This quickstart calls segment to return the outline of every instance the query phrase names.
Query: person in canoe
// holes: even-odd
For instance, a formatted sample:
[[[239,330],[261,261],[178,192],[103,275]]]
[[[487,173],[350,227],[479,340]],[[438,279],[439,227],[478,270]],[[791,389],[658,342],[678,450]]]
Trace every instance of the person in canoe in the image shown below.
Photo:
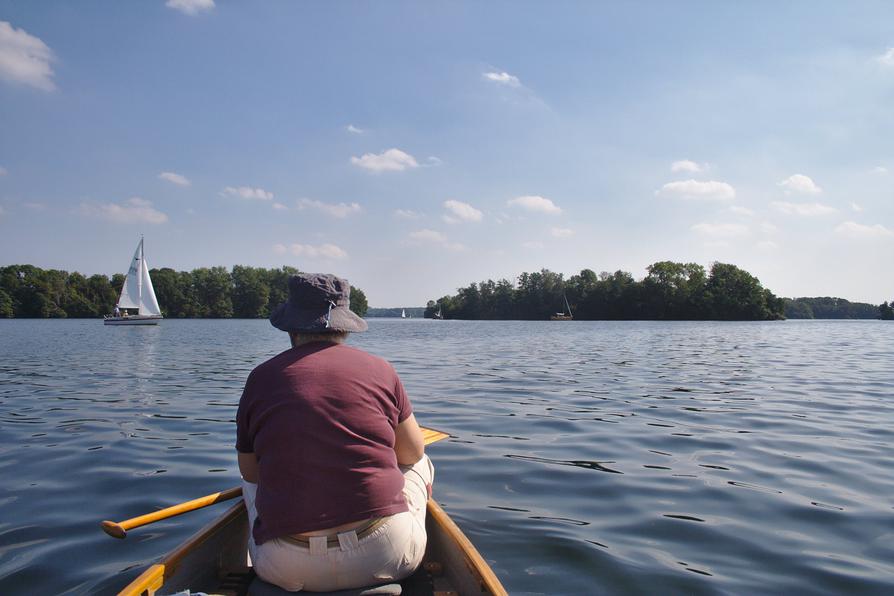
[[[289,298],[269,316],[273,326],[289,334],[292,347],[255,368],[248,377],[238,408],[236,449],[251,530],[249,551],[257,576],[286,590],[332,591],[387,583],[406,578],[420,565],[426,547],[425,516],[434,470],[424,451],[423,436],[413,414],[412,405],[394,368],[386,361],[344,343],[349,333],[366,331],[368,324],[349,309],[350,286],[346,280],[327,274],[297,274],[288,280]]]

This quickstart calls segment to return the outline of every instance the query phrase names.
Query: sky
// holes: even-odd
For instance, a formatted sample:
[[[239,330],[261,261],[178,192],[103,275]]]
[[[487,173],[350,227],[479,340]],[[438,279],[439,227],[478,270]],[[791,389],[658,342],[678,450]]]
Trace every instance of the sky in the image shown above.
[[[877,304],[894,299],[894,8],[891,2],[324,2],[192,0],[0,2],[0,265],[27,264],[88,274],[125,272],[142,234],[149,266],[184,270],[215,266],[296,267],[303,271],[336,273],[363,289],[372,307],[420,306],[474,282],[548,269],[565,274],[625,270],[642,279],[653,262],[731,263],[749,271],[778,296],[835,296]]]

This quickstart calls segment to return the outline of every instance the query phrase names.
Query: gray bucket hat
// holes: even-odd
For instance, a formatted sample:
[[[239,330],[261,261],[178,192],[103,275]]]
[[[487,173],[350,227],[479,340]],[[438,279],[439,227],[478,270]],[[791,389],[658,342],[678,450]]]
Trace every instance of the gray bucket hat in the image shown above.
[[[318,274],[302,273],[290,276],[288,283],[289,297],[287,301],[279,305],[270,316],[270,323],[278,329],[289,332],[321,333],[334,332],[362,332],[368,329],[367,323],[349,309],[350,286],[347,280],[328,274]]]

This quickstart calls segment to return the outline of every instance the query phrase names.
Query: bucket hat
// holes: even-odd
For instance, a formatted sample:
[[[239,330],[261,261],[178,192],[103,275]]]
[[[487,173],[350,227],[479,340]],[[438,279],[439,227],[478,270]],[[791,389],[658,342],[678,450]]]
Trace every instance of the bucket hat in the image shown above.
[[[368,329],[367,323],[349,309],[350,287],[348,281],[331,274],[318,274],[302,273],[290,276],[288,283],[289,297],[287,301],[279,305],[270,316],[271,325],[283,331],[319,333],[336,332],[362,332]]]

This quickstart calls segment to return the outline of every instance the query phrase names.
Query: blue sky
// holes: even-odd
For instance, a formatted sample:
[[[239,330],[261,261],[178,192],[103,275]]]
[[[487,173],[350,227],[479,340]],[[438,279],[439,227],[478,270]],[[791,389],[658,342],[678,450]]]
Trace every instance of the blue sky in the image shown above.
[[[646,265],[661,260],[735,263],[781,296],[831,295],[875,303],[894,299],[894,6],[887,2],[684,2],[581,3],[241,2],[186,0],[131,2],[0,2],[0,265],[23,263],[90,274],[124,272],[141,233],[145,236],[149,265],[183,270],[216,265],[282,266],[338,273],[366,291],[371,306],[419,306],[474,281],[548,268],[571,276],[584,268],[645,274]]]

